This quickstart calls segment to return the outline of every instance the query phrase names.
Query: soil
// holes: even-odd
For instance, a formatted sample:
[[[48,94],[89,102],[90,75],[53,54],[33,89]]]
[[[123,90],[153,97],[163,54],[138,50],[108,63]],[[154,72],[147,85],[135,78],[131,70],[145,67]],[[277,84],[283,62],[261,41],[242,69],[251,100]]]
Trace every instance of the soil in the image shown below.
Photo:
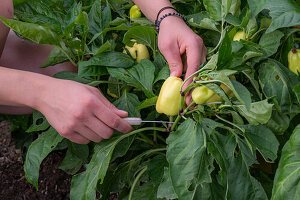
[[[20,150],[15,148],[15,144],[14,139],[11,135],[9,131],[10,129],[10,125],[8,121],[1,121],[0,124],[0,199],[13,200],[57,200],[62,200],[69,199],[70,186],[71,180],[71,176],[67,174],[63,171],[58,168],[64,157],[65,153],[64,151],[56,151],[51,153],[43,162],[40,169],[39,186],[38,192],[31,184],[26,181],[23,168],[24,161]]]

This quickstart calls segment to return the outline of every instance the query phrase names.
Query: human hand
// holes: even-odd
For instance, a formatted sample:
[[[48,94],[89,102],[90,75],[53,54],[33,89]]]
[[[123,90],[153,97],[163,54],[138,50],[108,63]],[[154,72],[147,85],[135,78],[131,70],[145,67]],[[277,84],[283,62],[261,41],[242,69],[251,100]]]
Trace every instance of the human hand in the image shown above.
[[[160,25],[160,29],[158,37],[158,46],[160,50],[166,59],[169,65],[170,71],[170,75],[178,77],[182,75],[183,70],[186,70],[185,79],[197,71],[199,66],[206,60],[207,51],[202,39],[189,28],[182,19],[176,16],[169,16],[162,21]],[[187,81],[183,88],[184,89],[192,82],[192,78],[188,81]],[[186,103],[189,104],[191,100],[190,94],[186,99]]]
[[[58,132],[62,136],[76,143],[83,144],[89,143],[90,141],[99,142],[103,139],[108,139],[113,135],[114,129],[123,133],[131,132],[132,128],[129,124],[121,119],[127,116],[127,112],[119,110],[104,97],[97,88],[72,81],[67,80],[53,79],[52,83],[49,83],[46,90],[41,91],[41,97],[36,109],[43,113],[49,122]]]

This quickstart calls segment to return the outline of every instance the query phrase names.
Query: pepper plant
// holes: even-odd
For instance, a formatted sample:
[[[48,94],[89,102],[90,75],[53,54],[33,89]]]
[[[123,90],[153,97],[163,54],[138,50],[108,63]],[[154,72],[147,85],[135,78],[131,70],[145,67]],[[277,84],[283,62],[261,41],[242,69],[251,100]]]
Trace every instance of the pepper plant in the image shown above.
[[[175,116],[169,116],[156,112],[155,107],[162,84],[169,76],[168,65],[157,47],[157,36],[152,23],[144,17],[130,18],[130,9],[134,4],[127,0],[15,0],[15,19],[0,19],[21,37],[36,43],[55,46],[42,68],[68,61],[78,67],[78,73],[60,72],[54,76],[60,79],[67,79],[94,86],[120,109],[128,111],[130,117],[140,117],[145,120],[158,120],[174,122],[170,128],[167,124],[153,123],[144,123],[128,134],[115,133],[111,139],[85,145],[75,144],[61,137],[49,124],[43,115],[37,111],[33,113],[33,124],[26,130],[28,134],[39,133],[38,138],[32,142],[28,149],[24,166],[26,179],[38,189],[39,168],[42,161],[51,151],[66,149],[66,155],[59,168],[73,175],[70,195],[70,199],[108,199],[111,193],[118,193],[118,199],[169,199],[189,200],[196,199],[235,199],[242,200],[265,199],[299,199],[300,162],[299,158],[300,128],[300,78],[288,69],[288,54],[292,48],[299,48],[299,28],[292,28],[300,23],[300,10],[299,1],[289,0],[172,0],[173,5],[187,18],[191,28],[202,37],[208,50],[207,60],[191,78],[195,77],[194,81],[183,91],[182,87],[186,80],[178,86],[179,99]],[[199,101],[195,99],[190,105],[185,105],[185,96],[196,87],[205,87],[215,93],[212,100]],[[149,59],[143,59],[138,63],[130,55],[124,46],[132,47],[135,42],[147,46],[149,53]],[[236,33],[243,35],[237,39]]]

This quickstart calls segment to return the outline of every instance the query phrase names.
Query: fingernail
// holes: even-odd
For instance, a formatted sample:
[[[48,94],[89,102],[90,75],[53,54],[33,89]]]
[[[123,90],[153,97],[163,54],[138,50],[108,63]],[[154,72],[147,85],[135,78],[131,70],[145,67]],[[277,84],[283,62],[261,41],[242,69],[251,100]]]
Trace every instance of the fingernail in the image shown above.
[[[119,113],[125,115],[129,114],[128,113],[127,111],[122,110],[118,110]]]

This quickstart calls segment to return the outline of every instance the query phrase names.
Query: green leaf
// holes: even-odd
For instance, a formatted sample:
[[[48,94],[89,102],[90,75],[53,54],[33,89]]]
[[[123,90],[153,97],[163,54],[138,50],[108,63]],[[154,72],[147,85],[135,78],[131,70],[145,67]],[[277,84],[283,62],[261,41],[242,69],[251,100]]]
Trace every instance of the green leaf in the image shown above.
[[[155,96],[149,99],[144,100],[137,108],[139,110],[150,107],[151,106],[155,106],[158,98],[159,97]]]
[[[169,163],[169,167],[171,179],[173,184],[174,190],[178,196],[178,198],[184,200],[189,199],[193,199],[195,193],[201,185],[203,183],[208,183],[212,181],[210,174],[213,168],[212,164],[213,158],[207,154],[206,149],[206,134],[200,124],[196,124],[193,120],[187,119],[179,126],[176,132],[170,135],[167,139],[167,151],[166,156]]]
[[[170,199],[177,199],[178,197],[175,192],[173,187],[172,184],[169,172],[169,169],[166,167],[164,167],[164,169],[163,178],[161,183],[158,188],[157,193],[157,198],[165,198],[169,200]]]
[[[219,70],[226,68],[228,68],[228,65],[232,59],[232,48],[231,39],[229,37],[228,33],[226,32],[221,44],[218,55],[218,60],[217,65]]]
[[[275,96],[275,101],[277,101],[283,113],[290,113],[291,111],[293,99],[292,92],[292,87],[293,81],[290,76],[286,72],[283,68],[287,68],[275,60],[270,59],[260,64],[259,71],[259,81],[262,88],[263,92],[266,96],[267,97],[271,98],[271,97]]]
[[[7,26],[18,33],[27,38],[39,44],[45,44],[52,45],[60,47],[62,42],[61,38],[54,32],[50,29],[44,26],[38,25],[31,23],[23,22],[11,19],[7,19],[0,17],[0,20]]]
[[[279,145],[279,143],[273,132],[265,126],[263,125],[254,126],[252,125],[241,125],[241,127],[245,128],[245,135],[250,142],[256,147],[258,151],[262,154],[266,161],[270,160],[274,161],[277,157],[277,153]]]
[[[156,76],[155,81],[154,79],[154,83],[155,83],[161,80],[166,80],[170,75],[170,70],[168,65],[164,65],[166,66],[163,66]]]
[[[31,125],[26,131],[28,133],[40,131],[43,131],[50,127],[50,125],[47,120],[43,115],[43,114],[38,111],[35,110],[33,113],[33,123]]]
[[[123,43],[127,45],[128,44],[131,42],[131,39],[135,39],[137,43],[146,45],[147,46],[151,48],[153,52],[156,50],[156,33],[154,29],[146,26],[135,26],[131,28],[125,33],[123,40]]]
[[[281,156],[277,170],[275,175],[272,194],[272,200],[296,199],[300,198],[299,190],[300,184],[299,186],[300,172],[300,159],[299,155],[300,151],[300,125],[298,125],[293,132],[289,140],[287,141],[282,150]]]
[[[86,171],[83,172],[77,175],[73,176],[71,185],[70,198],[74,200],[79,199],[96,199],[96,186],[99,179],[102,182],[106,174],[111,157],[114,150],[116,146],[126,135],[121,136],[112,138],[113,139],[103,141],[100,143],[95,144],[94,151],[90,163],[86,167]]]
[[[128,117],[139,117],[141,116],[140,113],[137,109],[138,105],[140,105],[140,103],[137,96],[134,94],[129,93],[125,92],[124,92],[120,98],[116,100],[113,104],[119,109],[124,110],[128,112]]]
[[[89,19],[89,32],[93,35],[100,33],[106,28],[108,28],[109,25],[112,19],[111,12],[109,7],[105,7],[103,10],[101,6],[101,1],[95,1],[92,6],[88,15]],[[101,40],[103,39],[101,36]]]
[[[216,21],[221,21],[222,17],[222,4],[221,0],[203,0],[203,5],[204,3],[205,8],[209,13],[212,18]]]
[[[267,124],[266,124],[268,128],[272,130],[275,134],[282,135],[288,128],[290,124],[290,119],[288,115],[280,113],[277,111],[273,111],[270,119]]]
[[[40,166],[43,160],[47,157],[49,153],[53,151],[58,144],[58,143],[62,141],[63,139],[57,132],[54,128],[50,127],[48,130],[39,135],[38,139],[35,140],[30,146],[28,150],[26,155],[26,159],[24,165],[25,176],[28,182],[34,185],[37,190],[38,190],[38,182],[39,172]]]
[[[269,13],[273,20],[271,25],[267,31],[267,32],[271,32],[277,29],[284,27],[290,27],[295,25],[299,25],[300,17],[300,7],[298,3],[297,3],[293,0],[248,0],[248,3],[250,8],[252,12],[252,16],[256,16],[258,13],[264,9],[267,9],[271,12]]]
[[[264,51],[264,55],[267,57],[269,57],[276,53],[279,46],[280,46],[280,42],[281,38],[285,35],[281,32],[279,31],[276,31],[272,32],[263,34],[259,42],[259,44],[262,48]]]
[[[228,171],[228,178],[229,176],[228,185],[228,191],[231,198],[231,199],[246,200],[266,200],[268,199],[265,192],[260,183],[251,176],[248,170],[248,167],[244,162],[241,155],[239,154],[236,158],[232,159],[231,163],[230,168]]]
[[[154,97],[155,96],[153,93],[152,86],[154,79],[155,66],[154,66],[152,62],[146,59],[143,59],[140,63],[136,65],[129,69],[115,68],[107,68],[108,71],[111,76],[123,81],[134,86],[135,86],[143,91],[148,98]]]
[[[219,25],[213,20],[208,17],[210,16],[205,13],[196,13],[191,15],[186,16],[187,19],[190,25],[197,28],[206,29],[215,31],[219,32],[218,28],[215,26]]]
[[[271,117],[273,104],[269,104],[267,100],[265,100],[257,102],[251,103],[250,111],[249,109],[248,111],[244,105],[236,105],[234,106],[241,115],[247,119],[250,124],[255,125],[262,124],[266,124],[269,120]]]
[[[300,103],[300,84],[299,84],[295,86],[293,90],[295,93],[299,103]]]
[[[105,67],[127,68],[132,66],[134,64],[134,60],[128,55],[123,53],[117,52],[106,52],[108,53],[104,53],[96,55],[91,58],[87,61],[82,61],[78,63],[78,72],[79,76],[97,76],[103,74],[103,71],[106,71]]]
[[[161,182],[162,177],[163,179],[164,172],[164,168],[168,166],[168,163],[164,155],[157,155],[159,156],[155,156],[147,165],[147,170],[148,174],[152,181],[152,182],[156,184]]]
[[[73,175],[74,174],[82,167],[83,161],[79,158],[69,149],[67,151],[64,159],[59,167],[59,169],[63,170],[64,171],[69,174]]]
[[[45,63],[39,67],[44,68],[49,66],[53,66],[60,63],[66,62],[68,59],[68,57],[62,52],[60,48],[56,47],[54,47],[51,51]]]

